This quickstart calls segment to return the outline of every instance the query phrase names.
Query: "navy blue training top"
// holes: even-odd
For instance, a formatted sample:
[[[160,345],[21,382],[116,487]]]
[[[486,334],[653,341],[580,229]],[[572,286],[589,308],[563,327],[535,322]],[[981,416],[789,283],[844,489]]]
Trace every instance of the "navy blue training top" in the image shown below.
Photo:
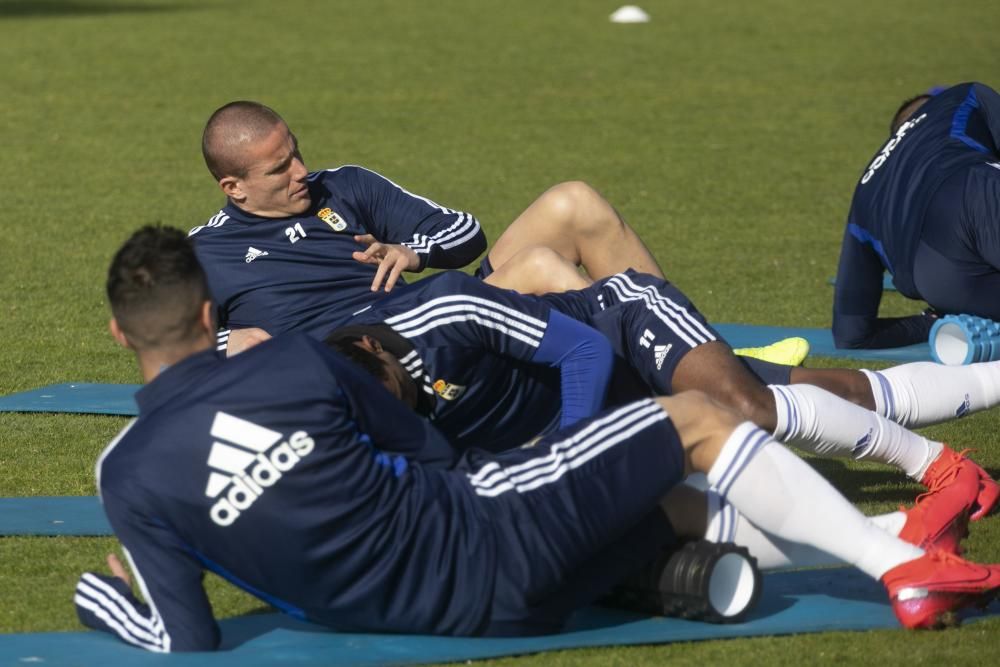
[[[300,330],[320,339],[356,312],[385,293],[370,291],[376,268],[353,260],[352,253],[367,248],[353,240],[355,235],[371,234],[381,242],[406,245],[416,252],[423,268],[458,268],[471,262],[486,249],[485,236],[477,220],[470,214],[447,208],[410,192],[372,171],[355,165],[311,173],[307,179],[313,206],[297,217],[265,218],[247,213],[231,202],[204,224],[189,231],[199,259],[206,272],[212,295],[219,309],[219,326],[231,328],[260,327],[272,335]]]
[[[895,287],[906,297],[922,299],[914,283],[913,263],[927,210],[938,188],[951,176],[970,167],[997,160],[1000,137],[1000,94],[981,83],[963,83],[943,91],[926,102],[882,146],[862,173],[854,194],[845,232],[838,271],[833,313],[833,334],[838,347],[892,347],[925,340],[931,322],[923,317],[877,319],[884,270],[891,273]]]
[[[227,361],[210,352],[199,353],[169,368],[138,393],[139,415],[107,448],[97,463],[98,486],[107,517],[126,551],[149,607],[140,603],[120,580],[88,573],[79,582],[74,599],[82,621],[153,651],[211,650],[218,645],[219,632],[202,585],[203,570],[210,570],[285,612],[347,631],[476,634],[486,624],[493,593],[495,537],[474,506],[476,496],[465,473],[443,469],[457,460],[451,448],[430,424],[390,396],[374,379],[317,341],[299,334],[275,338]]]
[[[591,416],[602,410],[614,360],[611,344],[600,332],[555,310],[543,299],[493,287],[464,273],[452,271],[435,275],[398,290],[352,318],[350,325],[386,324],[409,343],[410,350],[399,358],[424,394],[430,420],[455,446],[501,451],[524,443],[535,437]]]

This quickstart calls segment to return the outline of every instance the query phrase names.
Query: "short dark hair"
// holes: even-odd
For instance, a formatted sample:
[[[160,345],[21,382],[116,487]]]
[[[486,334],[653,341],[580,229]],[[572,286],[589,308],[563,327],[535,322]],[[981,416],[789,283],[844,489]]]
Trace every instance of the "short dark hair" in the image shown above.
[[[206,166],[217,181],[227,176],[246,177],[247,167],[242,155],[242,145],[258,140],[268,135],[276,125],[285,124],[283,118],[272,109],[258,102],[242,100],[228,103],[215,111],[211,116],[205,126],[202,139],[202,151]]]
[[[898,108],[892,118],[890,126],[890,134],[895,134],[898,129],[908,117],[912,115],[921,106],[932,97],[930,94],[924,93],[905,100]]]
[[[133,233],[115,255],[109,268],[106,290],[112,313],[132,346],[138,350],[162,347],[191,340],[196,334],[202,306],[210,298],[205,274],[186,235],[180,230],[163,226],[146,226]]]
[[[336,330],[327,337],[325,341],[328,346],[343,355],[380,381],[384,382],[388,380],[389,376],[385,361],[370,351],[358,345],[362,340],[362,334],[340,332]]]

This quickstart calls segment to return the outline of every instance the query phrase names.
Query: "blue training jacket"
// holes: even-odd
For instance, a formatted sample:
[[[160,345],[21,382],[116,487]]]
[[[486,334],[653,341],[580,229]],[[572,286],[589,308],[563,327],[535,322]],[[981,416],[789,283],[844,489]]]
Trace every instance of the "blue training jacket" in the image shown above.
[[[446,468],[457,462],[453,450],[430,424],[390,396],[376,381],[320,343],[300,334],[275,338],[227,361],[206,351],[169,367],[136,395],[140,413],[105,450],[97,464],[98,488],[110,523],[122,543],[149,606],[140,603],[120,580],[87,572],[76,586],[75,603],[82,622],[154,652],[206,650],[216,648],[220,636],[201,582],[207,569],[285,612],[346,631],[476,634],[486,624],[494,589],[495,534],[474,506],[476,495],[466,475]]]
[[[892,273],[894,286],[906,297],[921,298],[914,284],[913,263],[927,209],[939,187],[951,176],[962,170],[997,159],[1000,142],[1000,94],[981,83],[963,83],[943,91],[922,105],[882,146],[862,173],[854,194],[844,236],[837,276],[833,315],[833,334],[838,347],[893,347],[925,340],[932,321],[922,316],[877,319],[884,270]]]
[[[231,203],[190,233],[219,311],[219,326],[232,328],[259,327],[274,335],[290,331],[303,331],[320,339],[358,310],[384,294],[370,291],[376,267],[356,262],[351,253],[367,248],[353,240],[355,235],[371,234],[381,242],[406,245],[416,252],[423,268],[458,268],[469,263],[486,249],[486,238],[473,215],[453,210],[411,193],[377,173],[354,165],[309,174],[308,184],[313,206],[299,217],[264,218],[247,213]]]

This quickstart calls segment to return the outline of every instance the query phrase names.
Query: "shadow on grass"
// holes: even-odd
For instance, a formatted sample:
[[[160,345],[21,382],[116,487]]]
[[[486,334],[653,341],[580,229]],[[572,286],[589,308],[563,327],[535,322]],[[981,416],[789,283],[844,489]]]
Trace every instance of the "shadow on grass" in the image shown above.
[[[840,459],[824,459],[812,457],[808,461],[817,471],[847,497],[854,502],[876,502],[881,501],[902,504],[912,504],[918,494],[925,490],[922,486],[906,477],[902,472],[887,467],[871,468],[852,467]]]
[[[151,3],[102,1],[98,0],[0,0],[0,21],[4,18],[40,18],[66,16],[84,16],[135,13],[154,13],[191,10],[200,8],[199,5],[188,3],[164,2]]]

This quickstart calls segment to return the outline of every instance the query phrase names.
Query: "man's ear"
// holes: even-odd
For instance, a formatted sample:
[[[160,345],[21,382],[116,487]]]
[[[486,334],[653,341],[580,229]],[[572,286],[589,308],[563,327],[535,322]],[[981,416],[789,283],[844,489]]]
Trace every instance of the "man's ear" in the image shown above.
[[[235,201],[242,201],[247,198],[242,188],[240,179],[234,176],[226,176],[218,181],[220,187],[227,197]]]
[[[207,300],[203,302],[199,316],[199,323],[212,339],[215,339],[217,328],[215,321],[215,310],[211,301]]]
[[[383,351],[383,347],[379,341],[370,335],[363,335],[357,344],[364,349],[376,354]]]
[[[131,349],[132,347],[123,331],[117,321],[113,316],[109,321],[109,331],[118,344],[126,348]]]

